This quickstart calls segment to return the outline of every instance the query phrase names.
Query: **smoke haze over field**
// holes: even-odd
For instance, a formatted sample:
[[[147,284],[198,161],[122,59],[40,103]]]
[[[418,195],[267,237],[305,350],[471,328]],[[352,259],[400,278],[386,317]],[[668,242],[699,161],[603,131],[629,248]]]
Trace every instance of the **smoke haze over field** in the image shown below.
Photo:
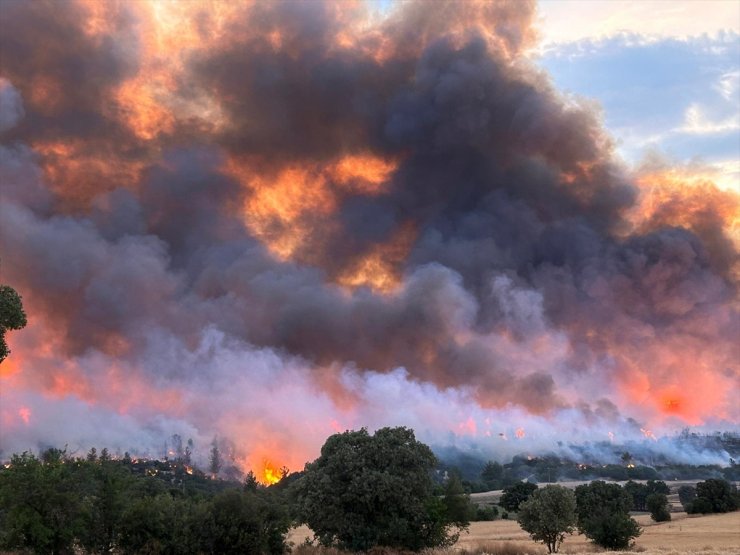
[[[658,163],[633,176],[622,166],[593,106],[561,95],[523,53],[535,43],[533,2],[403,3],[381,18],[356,2],[69,2],[64,4],[10,1],[0,11],[0,246],[3,282],[19,290],[30,319],[27,329],[7,334],[13,354],[0,366],[1,453],[53,444],[85,449],[94,445],[159,455],[166,436],[193,437],[204,454],[213,435],[231,439],[238,464],[260,472],[266,464],[301,469],[333,431],[388,425],[411,425],[421,440],[437,444],[472,442],[495,457],[556,448],[556,442],[627,441],[690,426],[738,429],[740,373],[738,290],[740,274],[740,198]]]

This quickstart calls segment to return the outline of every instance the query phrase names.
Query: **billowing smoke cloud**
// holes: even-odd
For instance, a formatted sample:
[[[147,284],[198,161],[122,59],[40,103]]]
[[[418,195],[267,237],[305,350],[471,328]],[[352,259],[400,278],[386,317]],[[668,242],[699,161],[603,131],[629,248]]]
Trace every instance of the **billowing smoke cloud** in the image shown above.
[[[620,165],[595,111],[560,95],[521,52],[533,44],[533,3],[404,4],[380,18],[359,3],[72,3],[63,15],[50,4],[10,1],[0,13],[0,128],[6,132],[0,152],[2,280],[21,292],[29,315],[29,328],[9,335],[13,354],[1,367],[2,452],[65,442],[80,450],[95,445],[156,455],[170,433],[194,438],[204,451],[213,434],[232,439],[235,459],[246,469],[274,463],[300,469],[331,432],[363,426],[409,425],[432,444],[474,443],[494,458],[588,440],[633,439],[686,425],[737,427],[740,413],[732,393],[740,386],[737,297],[738,277],[737,197],[704,183],[701,194],[662,168],[633,177]]]

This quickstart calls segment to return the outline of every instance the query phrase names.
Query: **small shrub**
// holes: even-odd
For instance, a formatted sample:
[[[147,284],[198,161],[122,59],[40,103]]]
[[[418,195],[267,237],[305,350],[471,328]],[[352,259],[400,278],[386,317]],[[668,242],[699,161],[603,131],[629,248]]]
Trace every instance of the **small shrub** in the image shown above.
[[[652,493],[646,497],[646,508],[650,511],[652,520],[656,522],[663,522],[672,520],[669,510],[669,503],[666,495],[662,493]]]

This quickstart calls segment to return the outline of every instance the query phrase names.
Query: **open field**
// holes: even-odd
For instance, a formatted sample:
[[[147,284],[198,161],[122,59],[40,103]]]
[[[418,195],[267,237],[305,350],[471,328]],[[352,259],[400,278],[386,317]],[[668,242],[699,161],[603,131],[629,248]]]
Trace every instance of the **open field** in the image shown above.
[[[703,516],[689,516],[684,513],[673,513],[670,523],[653,523],[648,515],[639,515],[635,517],[644,529],[643,533],[636,541],[635,551],[650,555],[676,555],[683,554],[712,555],[740,555],[740,512]],[[472,522],[468,534],[463,534],[453,549],[447,552],[487,553],[505,555],[546,554],[546,549],[540,544],[535,544],[516,522],[511,520],[498,520],[490,522]],[[567,537],[562,548],[563,553],[607,553],[595,547],[581,534]],[[291,531],[289,539],[299,546],[310,535],[310,530],[304,526]],[[305,550],[306,555],[314,551]],[[434,551],[441,555],[445,551]]]

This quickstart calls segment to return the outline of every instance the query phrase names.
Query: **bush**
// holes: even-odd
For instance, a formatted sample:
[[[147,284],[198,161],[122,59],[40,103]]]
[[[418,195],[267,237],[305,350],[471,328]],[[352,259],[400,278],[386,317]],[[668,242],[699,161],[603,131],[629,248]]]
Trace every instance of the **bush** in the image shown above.
[[[577,506],[578,527],[584,535],[600,546],[610,549],[624,549],[630,546],[631,540],[641,534],[641,530],[636,521],[629,516],[632,500],[631,495],[617,484],[608,484],[602,481],[595,481],[590,484],[578,486],[575,491]]]
[[[498,509],[496,506],[488,505],[483,506],[477,506],[476,512],[474,520],[477,521],[491,521],[495,520],[498,516]]]
[[[667,496],[662,493],[653,493],[647,496],[646,503],[647,509],[650,511],[652,520],[658,522],[671,521],[671,516],[669,510],[669,505]]]
[[[698,497],[693,501],[686,505],[686,512],[689,514],[709,514],[713,512],[713,508],[711,502],[705,498]]]

